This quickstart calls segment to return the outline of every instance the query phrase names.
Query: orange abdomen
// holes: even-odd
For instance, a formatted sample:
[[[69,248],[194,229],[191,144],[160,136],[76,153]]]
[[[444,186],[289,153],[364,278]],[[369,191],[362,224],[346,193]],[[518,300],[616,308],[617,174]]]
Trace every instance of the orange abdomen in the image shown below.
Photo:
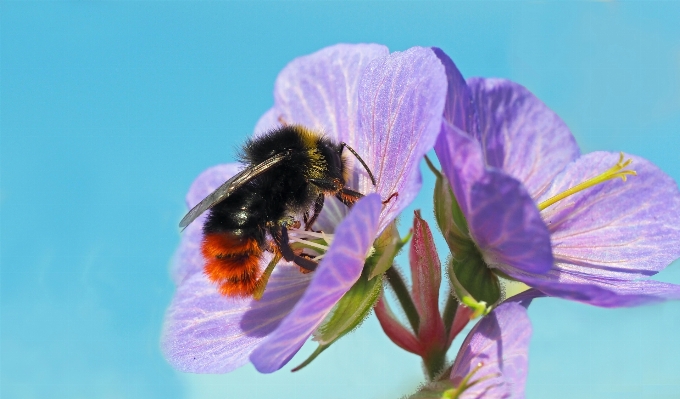
[[[202,245],[202,253],[206,261],[204,272],[212,282],[217,283],[221,294],[227,296],[247,297],[252,295],[261,276],[260,261],[263,251],[256,238],[240,236],[225,232],[206,233]]]

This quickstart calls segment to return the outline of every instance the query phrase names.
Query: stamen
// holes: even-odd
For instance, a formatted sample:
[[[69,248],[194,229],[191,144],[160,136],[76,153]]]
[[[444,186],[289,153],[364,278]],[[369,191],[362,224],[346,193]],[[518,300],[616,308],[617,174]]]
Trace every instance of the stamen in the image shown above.
[[[499,377],[499,375],[495,373],[480,378],[474,381],[470,382],[471,378],[485,365],[481,362],[479,362],[463,379],[456,388],[449,389],[442,394],[442,399],[456,399],[466,390],[475,385],[491,378]]]
[[[321,260],[325,255],[334,240],[334,234],[327,234],[322,231],[316,232],[307,230],[295,229],[289,229],[289,244],[298,244],[299,246],[314,250],[318,249],[321,253],[311,259],[315,261]],[[376,251],[375,246],[370,246],[365,255],[365,259],[367,259],[373,255]]]
[[[549,199],[538,204],[539,210],[543,210],[557,202],[565,198],[583,190],[612,179],[620,178],[625,182],[628,175],[636,175],[635,170],[622,170],[632,163],[632,159],[628,159],[624,161],[624,155],[621,151],[619,161],[613,167],[601,174],[585,181],[559,194],[554,196]]]
[[[301,239],[290,239],[289,243],[293,244],[294,243],[299,243],[305,245],[303,246],[307,246],[317,248],[322,250],[327,251],[329,247],[328,245],[319,244],[315,242],[309,240]]]
[[[329,246],[332,242],[333,238],[333,234],[326,234],[322,231],[318,232],[308,230],[289,229],[289,236],[293,236],[303,238],[310,237],[323,239]]]
[[[309,255],[313,261],[318,262],[324,257],[330,246],[334,236],[333,234],[326,234],[322,231],[317,232],[308,230],[292,229],[289,232],[290,244],[297,244],[303,248],[312,249],[314,253],[318,249],[321,253],[313,257],[313,255]]]

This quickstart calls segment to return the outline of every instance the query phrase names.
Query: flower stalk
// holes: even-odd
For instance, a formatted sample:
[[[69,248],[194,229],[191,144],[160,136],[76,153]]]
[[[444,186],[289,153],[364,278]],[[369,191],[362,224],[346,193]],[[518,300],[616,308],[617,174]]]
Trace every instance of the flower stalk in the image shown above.
[[[383,294],[375,306],[376,314],[385,332],[392,341],[402,348],[421,357],[428,380],[433,381],[446,367],[446,354],[454,338],[467,323],[473,313],[469,308],[458,303],[457,299],[449,292],[443,312],[439,308],[439,292],[441,284],[441,265],[428,224],[422,218],[419,211],[415,211],[413,231],[409,255],[412,285],[408,287],[395,265],[386,272],[386,284],[393,291],[402,310],[406,317],[410,328],[403,326],[389,309]]]

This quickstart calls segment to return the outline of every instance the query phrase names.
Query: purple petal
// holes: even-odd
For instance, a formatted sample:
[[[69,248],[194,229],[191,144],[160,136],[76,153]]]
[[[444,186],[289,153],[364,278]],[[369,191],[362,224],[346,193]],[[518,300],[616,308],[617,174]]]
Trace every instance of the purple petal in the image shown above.
[[[611,180],[585,190],[560,201],[541,212],[552,234],[553,250],[556,262],[554,275],[564,274],[563,279],[573,282],[587,283],[592,279],[637,279],[655,274],[680,256],[680,193],[676,184],[672,179],[647,160],[633,156],[625,156],[634,160],[629,168],[637,171],[637,176],[629,176],[625,183],[620,179]],[[570,165],[555,180],[550,189],[541,199],[546,199],[605,171],[617,163],[620,155],[612,153],[596,152],[582,157]]]
[[[579,157],[579,149],[570,131],[561,119],[542,102],[524,87],[508,80],[475,78],[468,81],[479,115],[479,132],[476,137],[484,147],[484,155],[487,165],[501,169],[523,183],[532,198],[536,198],[547,190],[554,177],[570,162]]]
[[[360,276],[367,253],[378,233],[378,216],[382,205],[378,195],[368,195],[356,203],[345,220],[337,227],[333,243],[317,269],[313,274],[313,280],[304,295],[292,311],[279,326],[251,355],[251,360],[259,372],[267,373],[275,371],[284,366],[293,356],[346,292],[350,289]]]
[[[567,279],[559,280],[541,277],[537,278],[531,277],[523,280],[528,284],[547,295],[607,308],[628,307],[656,303],[668,300],[680,300],[680,285],[648,280],[631,281],[627,280],[611,280],[607,282],[592,283],[588,284],[574,283]]]
[[[172,278],[176,285],[179,285],[183,280],[192,275],[203,270],[204,264],[204,259],[201,252],[201,245],[203,237],[202,229],[206,216],[201,214],[195,221],[185,228],[182,233],[180,243],[178,248],[174,255],[170,273]]]
[[[448,87],[446,103],[444,110],[444,118],[450,123],[462,131],[476,137],[478,128],[478,117],[471,91],[462,75],[452,60],[440,48],[433,48],[433,50],[444,66],[446,72],[448,83]]]
[[[442,167],[442,171],[448,180],[458,203],[466,218],[471,210],[471,206],[469,197],[471,188],[476,182],[484,179],[487,172],[484,164],[482,151],[478,142],[445,120],[441,127],[441,133],[438,137],[435,147],[435,151]]]
[[[280,126],[282,122],[278,119],[282,116],[281,112],[276,107],[272,107],[262,115],[256,124],[254,131],[253,138],[257,137],[274,129]]]
[[[455,195],[467,220],[472,238],[480,250],[488,266],[498,268],[507,273],[513,274],[519,271],[534,273],[545,273],[553,266],[553,260],[549,233],[534,203],[522,185],[518,181],[498,170],[490,169],[486,170],[481,163],[481,151],[477,142],[448,123],[444,123],[442,133],[438,140],[436,150],[444,173],[451,183]]]
[[[271,333],[296,304],[309,284],[311,277],[300,273],[299,268],[279,263],[271,276],[263,296],[261,300],[228,298],[219,294],[215,285],[210,282],[204,274],[196,273],[181,284],[166,314],[161,343],[162,350],[168,361],[177,369],[184,372],[205,373],[226,373],[248,362],[248,357],[255,347]]]
[[[323,132],[337,141],[345,141],[354,147],[358,126],[358,93],[360,77],[368,64],[374,59],[387,55],[389,51],[385,46],[373,44],[341,44],[325,48],[313,54],[295,59],[284,68],[278,77],[275,86],[275,105],[287,124],[300,124]]]
[[[203,214],[188,226],[182,233],[180,244],[171,267],[171,275],[175,284],[179,285],[182,280],[203,269],[204,263],[200,248],[203,237],[202,228],[205,221],[206,214]],[[189,210],[198,203],[241,169],[242,165],[234,163],[214,166],[201,173],[193,182],[186,196],[186,202]]]
[[[485,398],[523,398],[528,368],[528,350],[532,331],[530,322],[524,307],[514,302],[505,302],[484,318],[472,329],[464,342],[452,368],[451,381],[456,385],[478,365],[482,364],[481,368],[471,377],[470,382],[487,378],[462,393],[460,399]]]
[[[545,273],[552,267],[553,262],[548,231],[534,203],[522,185],[515,179],[497,171],[489,171],[486,181],[476,183],[472,188],[470,200],[473,205],[468,221],[471,233],[487,264],[505,271],[513,268],[532,273]]]
[[[393,194],[398,193],[384,208],[381,216],[380,232],[415,198],[421,183],[419,164],[425,153],[432,148],[439,132],[446,91],[446,78],[444,67],[430,48],[412,48],[404,52],[399,52],[374,60],[367,68],[361,80],[359,95],[360,107],[359,111],[361,131],[355,149],[361,154],[369,154],[364,159],[378,181],[377,191],[384,200]],[[361,179],[360,185],[352,185],[365,193],[374,189],[366,179]]]

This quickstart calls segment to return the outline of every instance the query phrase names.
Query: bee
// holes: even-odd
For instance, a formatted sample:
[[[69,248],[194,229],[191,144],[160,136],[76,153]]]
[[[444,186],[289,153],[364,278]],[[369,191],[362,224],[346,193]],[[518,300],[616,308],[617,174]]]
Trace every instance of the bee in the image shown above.
[[[183,228],[187,226],[205,211],[210,210],[203,228],[204,237],[201,248],[202,254],[206,261],[204,270],[209,279],[218,285],[219,292],[224,296],[244,297],[251,296],[256,289],[262,273],[259,266],[264,252],[269,248],[289,262],[293,262],[305,271],[312,271],[318,266],[316,262],[303,254],[294,252],[289,243],[288,228],[295,224],[293,217],[302,213],[305,230],[309,230],[321,213],[326,196],[334,196],[349,208],[364,195],[345,186],[350,172],[342,153],[346,147],[363,166],[375,187],[375,178],[366,164],[356,152],[344,142],[337,143],[317,132],[298,125],[285,125],[246,142],[239,157],[245,168],[220,186],[189,211],[179,223],[179,227]]]

